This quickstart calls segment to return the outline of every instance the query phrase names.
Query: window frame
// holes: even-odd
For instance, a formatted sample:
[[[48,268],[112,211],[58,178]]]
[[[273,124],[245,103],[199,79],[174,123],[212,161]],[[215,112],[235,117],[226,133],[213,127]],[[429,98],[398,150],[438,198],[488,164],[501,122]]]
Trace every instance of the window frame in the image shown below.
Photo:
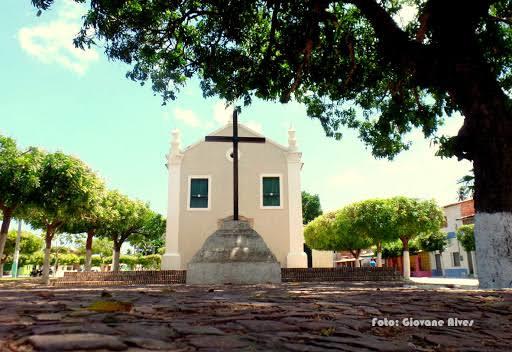
[[[188,189],[186,201],[187,203],[187,211],[210,211],[211,209],[211,175],[189,175],[188,178]],[[193,179],[207,179],[208,181],[208,196],[207,207],[205,208],[192,208],[191,205],[191,184]]]
[[[260,196],[259,194],[260,202],[260,209],[283,209],[283,175],[281,174],[260,174]],[[265,206],[263,203],[264,194],[263,191],[263,179],[266,178],[278,178],[279,180],[279,206]]]
[[[453,267],[461,267],[460,252],[452,252],[452,255]],[[457,261],[456,259],[457,257]],[[457,262],[458,260],[458,264]]]

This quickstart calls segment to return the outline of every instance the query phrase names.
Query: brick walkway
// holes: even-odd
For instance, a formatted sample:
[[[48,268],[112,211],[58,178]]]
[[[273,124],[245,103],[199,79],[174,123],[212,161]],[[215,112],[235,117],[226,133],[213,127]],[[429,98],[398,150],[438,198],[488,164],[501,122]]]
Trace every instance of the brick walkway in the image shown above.
[[[324,351],[328,350],[349,351],[509,351],[512,343],[512,291],[475,291],[451,289],[426,290],[396,287],[391,284],[310,283],[286,284],[271,286],[250,286],[188,287],[184,285],[110,288],[43,288],[33,284],[0,283],[0,351],[86,351],[229,351]],[[404,327],[402,318],[446,320],[450,318],[474,320],[473,327]],[[372,327],[373,317],[400,321],[399,327]]]

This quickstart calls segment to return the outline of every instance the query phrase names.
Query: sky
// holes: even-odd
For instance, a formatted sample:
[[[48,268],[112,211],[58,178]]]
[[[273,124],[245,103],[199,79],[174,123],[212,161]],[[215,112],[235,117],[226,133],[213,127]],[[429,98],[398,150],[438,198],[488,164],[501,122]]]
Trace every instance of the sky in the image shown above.
[[[162,107],[162,98],[153,94],[149,84],[142,86],[125,78],[129,66],[108,60],[100,47],[85,51],[74,48],[71,40],[78,30],[83,9],[67,0],[58,0],[52,9],[38,17],[29,0],[2,0],[3,10],[0,14],[0,71],[3,83],[0,87],[0,133],[15,138],[20,146],[38,146],[50,151],[61,151],[79,157],[101,176],[109,187],[117,189],[131,197],[149,202],[154,210],[166,214],[167,172],[165,165],[165,156],[169,150],[171,130],[180,128],[183,146],[194,143],[225,123],[230,113],[223,101],[213,98],[203,99],[197,79],[190,81],[175,100]],[[413,146],[392,161],[375,159],[353,131],[345,130],[343,139],[339,141],[326,137],[320,123],[307,117],[305,108],[297,103],[283,104],[256,100],[251,106],[244,108],[240,118],[241,122],[283,145],[287,144],[287,131],[291,124],[296,130],[299,147],[303,154],[302,189],[319,195],[324,210],[333,210],[355,201],[376,197],[402,195],[436,200],[440,206],[456,201],[457,181],[471,169],[471,163],[435,157],[436,148],[417,131],[413,131],[408,137]],[[439,134],[455,135],[462,124],[462,116],[448,117]]]

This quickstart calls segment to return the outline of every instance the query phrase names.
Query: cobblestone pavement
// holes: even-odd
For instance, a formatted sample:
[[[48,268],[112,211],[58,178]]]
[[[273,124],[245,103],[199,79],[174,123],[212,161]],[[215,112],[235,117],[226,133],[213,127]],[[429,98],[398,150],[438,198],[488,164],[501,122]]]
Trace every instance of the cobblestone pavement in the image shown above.
[[[43,288],[35,284],[1,283],[0,288],[0,351],[175,351],[323,351],[327,350],[350,351],[510,351],[512,347],[512,291],[486,291],[451,289],[427,289],[394,287],[390,284],[309,283],[255,286],[188,287],[184,285],[135,287],[97,288]],[[444,327],[404,327],[403,318],[444,320]],[[372,318],[398,320],[399,326],[372,327]],[[447,327],[448,318],[473,320],[473,326]]]

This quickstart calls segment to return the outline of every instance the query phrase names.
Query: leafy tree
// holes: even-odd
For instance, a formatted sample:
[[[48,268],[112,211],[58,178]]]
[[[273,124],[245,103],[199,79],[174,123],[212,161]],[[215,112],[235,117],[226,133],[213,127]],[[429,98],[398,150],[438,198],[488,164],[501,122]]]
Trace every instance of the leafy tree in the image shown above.
[[[99,237],[94,240],[92,244],[92,249],[91,249],[93,256],[98,254],[100,258],[104,258],[112,255],[113,251],[113,241],[108,238],[103,237]],[[78,251],[82,254],[86,254],[86,239],[84,239],[79,246]]]
[[[0,259],[4,257],[4,249],[11,220],[15,212],[20,212],[29,204],[35,200],[35,191],[39,185],[39,179],[40,167],[43,154],[35,148],[30,148],[23,150],[18,149],[16,143],[13,139],[6,137],[0,135],[0,208],[2,219],[2,224],[0,230]],[[0,277],[3,277],[3,261],[0,260]]]
[[[90,208],[79,217],[75,217],[68,220],[63,226],[62,230],[68,233],[77,234],[86,233],[85,246],[85,271],[91,271],[91,259],[93,252],[93,238],[101,225],[110,215],[110,210],[106,206],[106,191],[102,185],[95,189],[99,193],[93,197],[93,202]]]
[[[355,207],[351,205],[335,212],[331,212],[320,216],[309,223],[304,230],[305,241],[308,246],[314,249],[321,250],[344,251],[349,251],[354,257],[356,266],[359,266],[359,258],[361,250],[371,247],[371,240],[363,233],[358,230],[355,224]]]
[[[26,263],[26,258],[36,252],[42,250],[43,241],[39,236],[27,231],[23,231],[21,234],[20,245],[20,264]],[[3,255],[1,259],[2,264],[8,262],[12,262],[15,248],[15,244],[17,236],[17,231],[12,230],[8,233]]]
[[[410,275],[409,241],[417,236],[421,234],[437,232],[440,230],[444,220],[444,215],[442,211],[435,202],[430,200],[426,201],[404,197],[395,197],[390,199],[390,203],[393,209],[393,219],[395,230],[402,243],[404,270],[404,278],[409,279]]]
[[[477,212],[512,216],[512,195],[510,183],[512,176],[512,145],[509,141],[512,131],[512,100],[512,35],[509,0],[432,0],[258,1],[144,1],[140,0],[92,1],[74,0],[90,8],[74,44],[82,48],[101,43],[108,57],[132,65],[127,77],[142,84],[151,81],[154,92],[162,94],[164,101],[175,98],[176,91],[194,74],[200,78],[204,96],[217,95],[231,102],[241,98],[248,105],[254,97],[285,102],[293,98],[307,106],[308,115],[319,120],[329,136],[341,138],[343,127],[355,128],[375,156],[391,158],[411,145],[405,136],[414,128],[420,128],[426,138],[435,137],[441,148],[438,154],[473,161],[475,175],[475,203]],[[456,136],[435,135],[445,116],[456,112],[464,116],[464,124]],[[497,255],[512,239],[512,221],[507,221],[506,235],[482,240]],[[509,286],[512,281],[511,267],[502,267],[498,280],[480,278],[481,285]],[[417,11],[411,23],[399,24],[395,19],[406,9]],[[31,0],[40,11],[49,8],[54,0]],[[480,259],[478,266],[496,265]],[[485,237],[493,225],[481,228]]]
[[[457,183],[461,185],[458,190],[458,200],[461,201],[465,200],[474,196],[474,177],[473,170],[471,170],[471,173],[462,177],[462,178],[457,181]]]
[[[372,244],[376,246],[377,256],[377,266],[382,267],[382,243],[398,239],[394,221],[393,223],[393,208],[388,199],[369,199],[355,204],[355,209],[354,214],[355,218],[355,225],[359,231],[372,240]]]
[[[164,217],[159,214],[154,214],[154,216],[149,220],[144,233],[136,233],[130,237],[129,242],[134,248],[135,252],[138,254],[145,255],[156,254],[160,248],[164,247],[165,243],[165,239],[166,221]]]
[[[475,251],[475,244],[474,227],[473,223],[468,225],[463,225],[457,229],[457,238],[461,243],[463,247],[466,251],[467,252]]]
[[[317,217],[322,214],[322,211],[319,196],[316,194],[314,195],[302,190],[301,197],[302,195],[302,208],[303,224],[305,225]]]
[[[39,202],[24,215],[29,224],[34,228],[45,229],[45,258],[43,266],[43,281],[48,283],[49,279],[50,253],[53,239],[56,234],[61,231],[61,227],[69,220],[81,216],[89,211],[94,203],[94,199],[101,184],[95,174],[80,160],[62,153],[58,152],[51,154],[47,154],[42,162],[40,178],[40,185],[37,191],[37,198]]]
[[[441,253],[445,249],[448,244],[446,233],[442,231],[438,231],[436,232],[430,232],[421,234],[416,238],[418,245],[422,250],[430,252],[440,251]]]
[[[150,236],[154,234],[155,228],[155,217],[159,216],[149,209],[148,205],[140,201],[134,201],[116,191],[108,191],[106,204],[112,211],[111,216],[106,220],[98,231],[98,235],[106,237],[113,241],[113,270],[118,272],[121,247],[124,242],[134,235]]]

